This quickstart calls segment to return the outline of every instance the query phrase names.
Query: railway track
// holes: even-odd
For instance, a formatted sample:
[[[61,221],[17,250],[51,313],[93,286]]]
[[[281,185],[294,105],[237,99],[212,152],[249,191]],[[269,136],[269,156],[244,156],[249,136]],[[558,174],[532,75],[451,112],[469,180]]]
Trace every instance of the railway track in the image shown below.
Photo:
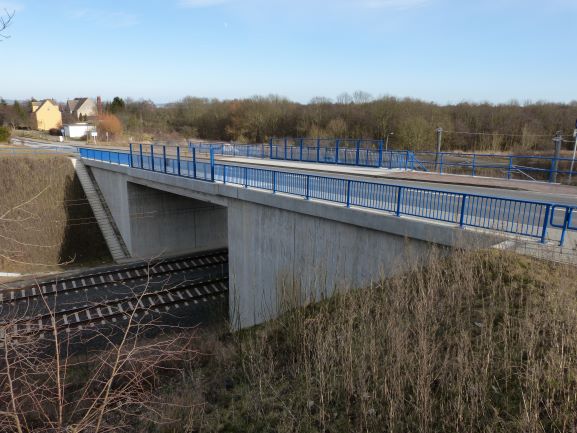
[[[133,281],[144,281],[159,276],[228,264],[228,255],[227,250],[217,250],[206,253],[145,263],[114,267],[109,269],[72,276],[35,282],[11,283],[11,287],[0,292],[0,305],[7,303],[73,292],[85,291],[95,288],[111,285],[126,284]]]
[[[0,337],[6,332],[21,336],[39,334],[56,329],[67,331],[115,323],[130,316],[134,318],[155,314],[159,316],[171,310],[226,299],[228,290],[228,257],[226,249],[143,264],[137,264],[77,275],[55,280],[46,280],[34,285],[25,282],[18,288],[3,292],[3,296],[0,300]]]

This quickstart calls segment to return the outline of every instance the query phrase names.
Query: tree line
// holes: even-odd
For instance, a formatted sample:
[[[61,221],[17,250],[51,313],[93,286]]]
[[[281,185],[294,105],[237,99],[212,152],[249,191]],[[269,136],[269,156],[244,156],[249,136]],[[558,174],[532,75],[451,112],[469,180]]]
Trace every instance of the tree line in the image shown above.
[[[441,105],[416,99],[388,97],[374,99],[365,92],[356,92],[352,95],[342,94],[335,101],[317,96],[305,105],[276,95],[260,96],[245,99],[223,100],[192,97],[186,97],[179,101],[160,105],[148,100],[137,100],[117,98],[104,104],[105,111],[120,118],[125,135],[136,140],[177,140],[194,138],[245,143],[264,142],[273,137],[326,137],[382,139],[388,136],[391,148],[434,149],[437,128],[443,128],[443,149],[458,149],[474,151],[533,150],[551,150],[553,137],[558,130],[565,135],[565,147],[572,146],[572,134],[577,116],[577,101],[568,104],[540,102],[521,104],[514,101],[506,104],[472,103],[465,102],[451,105]],[[22,104],[15,101],[14,105],[0,105],[0,124],[14,118],[24,120]]]
[[[324,98],[314,98],[307,104],[298,103],[275,95],[254,97],[247,99],[224,100],[187,97],[179,101],[159,106],[150,101],[121,100],[109,105],[112,112],[120,118],[129,133],[149,134],[158,139],[181,137],[247,143],[265,142],[272,137],[327,137],[383,139],[389,134],[390,145],[395,148],[432,149],[436,139],[436,128],[443,128],[443,148],[470,150],[549,150],[552,146],[552,138],[558,130],[565,134],[568,147],[577,115],[577,102],[566,104],[540,102],[522,105],[515,102],[499,105],[466,103],[443,105],[406,98],[386,97],[374,100],[365,92],[356,92],[352,95],[343,94],[334,101]]]

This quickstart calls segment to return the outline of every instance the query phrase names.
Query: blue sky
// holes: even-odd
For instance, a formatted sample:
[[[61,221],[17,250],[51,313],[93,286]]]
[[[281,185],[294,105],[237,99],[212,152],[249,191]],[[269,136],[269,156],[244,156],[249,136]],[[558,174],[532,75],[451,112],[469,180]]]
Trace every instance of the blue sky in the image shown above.
[[[305,103],[317,95],[335,99],[342,92],[366,91],[376,97],[386,95],[417,98],[442,103],[469,101],[506,102],[515,98],[520,102],[540,100],[566,102],[577,99],[577,0],[196,0],[0,0],[0,7],[17,11],[9,32],[11,38],[0,43],[0,95],[8,99],[53,97],[62,100],[70,97],[102,95],[106,100],[116,96],[151,99],[160,103],[179,99],[187,95],[225,99],[274,93]]]

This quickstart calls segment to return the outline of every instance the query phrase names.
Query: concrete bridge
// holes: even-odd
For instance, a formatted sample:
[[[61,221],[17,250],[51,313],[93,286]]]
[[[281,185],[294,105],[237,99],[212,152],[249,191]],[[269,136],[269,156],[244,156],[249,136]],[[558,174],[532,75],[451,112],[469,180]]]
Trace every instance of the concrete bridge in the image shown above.
[[[544,203],[386,185],[293,173],[190,160],[163,151],[162,156],[81,149],[80,153],[103,200],[107,212],[130,255],[138,258],[185,253],[225,247],[229,249],[230,318],[237,327],[247,327],[273,318],[284,308],[327,297],[336,291],[366,285],[405,269],[405,264],[418,262],[428,256],[432,249],[456,248],[483,248],[499,244],[513,235],[545,242],[560,239],[572,225],[573,207]]]

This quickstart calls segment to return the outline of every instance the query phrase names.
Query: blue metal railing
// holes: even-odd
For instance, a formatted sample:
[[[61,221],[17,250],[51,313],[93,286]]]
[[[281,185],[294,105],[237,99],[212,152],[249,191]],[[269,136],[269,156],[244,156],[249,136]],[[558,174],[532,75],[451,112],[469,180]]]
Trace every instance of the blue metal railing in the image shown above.
[[[475,176],[502,177],[508,179],[518,179],[553,182],[555,175],[564,176],[561,180],[577,177],[577,172],[571,169],[572,158],[558,158],[545,156],[533,155],[495,154],[447,152],[414,151],[414,162],[415,168],[444,173],[461,174]]]
[[[189,149],[196,148],[198,153],[209,155],[211,148],[217,155],[333,164],[415,170],[476,176],[500,177],[508,179],[519,179],[551,182],[559,175],[559,181],[577,179],[577,171],[571,168],[572,159],[533,155],[494,154],[449,152],[390,150],[383,148],[384,140],[310,138],[271,138],[268,144],[189,144]]]
[[[207,144],[189,143],[189,152],[194,148],[200,154],[209,155],[212,150],[216,155],[293,161],[298,162],[309,162],[370,167],[384,167],[392,169],[414,169],[414,154],[409,151],[395,151],[383,149],[383,141],[368,140],[326,139],[316,139],[300,138],[298,139],[271,139],[268,144]]]
[[[314,199],[340,203],[348,207],[353,206],[374,209],[392,213],[398,216],[404,215],[455,224],[461,227],[471,227],[499,231],[539,239],[542,243],[547,240],[548,229],[552,227],[561,230],[560,245],[564,243],[567,230],[577,230],[572,218],[577,207],[544,202],[523,200],[386,184],[256,168],[214,162],[214,150],[210,162],[197,160],[195,148],[187,156],[181,156],[180,148],[176,148],[176,155],[167,155],[166,146],[160,151],[152,147],[145,153],[141,145],[135,153],[131,145],[130,153],[94,149],[80,148],[80,158],[92,159],[109,163],[212,182],[218,182],[300,196],[306,199]]]

